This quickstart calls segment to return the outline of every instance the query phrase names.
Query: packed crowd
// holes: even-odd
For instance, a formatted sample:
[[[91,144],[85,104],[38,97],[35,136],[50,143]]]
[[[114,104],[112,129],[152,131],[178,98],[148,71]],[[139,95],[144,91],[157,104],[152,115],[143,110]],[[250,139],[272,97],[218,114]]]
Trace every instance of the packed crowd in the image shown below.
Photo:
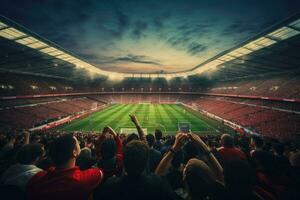
[[[182,199],[186,200],[211,199],[245,199],[266,200],[299,199],[300,173],[300,149],[297,143],[283,144],[274,140],[266,140],[257,136],[250,137],[239,135],[232,136],[227,134],[199,136],[192,133],[179,133],[175,136],[164,136],[160,130],[156,130],[154,134],[145,135],[136,117],[131,115],[131,119],[137,129],[137,134],[122,135],[118,134],[110,127],[105,127],[101,134],[76,132],[72,134],[68,134],[60,132],[49,132],[31,133],[26,131],[19,133],[0,133],[0,165],[1,185],[0,189],[1,199],[57,199],[134,199]]]

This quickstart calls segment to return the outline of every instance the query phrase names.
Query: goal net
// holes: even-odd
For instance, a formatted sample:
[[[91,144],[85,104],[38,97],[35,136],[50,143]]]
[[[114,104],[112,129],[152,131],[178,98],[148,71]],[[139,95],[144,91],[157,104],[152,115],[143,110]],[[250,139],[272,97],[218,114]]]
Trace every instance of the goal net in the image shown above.
[[[135,128],[120,128],[120,133],[123,134],[129,134],[133,133],[138,134],[137,129]],[[142,130],[143,130],[145,135],[147,135],[147,128],[143,128]]]

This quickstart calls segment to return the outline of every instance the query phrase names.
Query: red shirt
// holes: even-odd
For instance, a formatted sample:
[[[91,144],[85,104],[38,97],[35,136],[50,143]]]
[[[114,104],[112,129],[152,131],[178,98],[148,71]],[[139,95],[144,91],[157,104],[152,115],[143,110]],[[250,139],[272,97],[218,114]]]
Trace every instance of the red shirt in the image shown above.
[[[244,153],[240,150],[238,148],[232,147],[222,147],[218,149],[219,154],[220,154],[224,161],[228,161],[238,159],[242,160],[246,159],[246,157]]]
[[[60,199],[65,200],[70,199],[75,200],[88,199],[93,189],[99,185],[103,178],[103,172],[99,168],[95,168],[82,171],[77,167],[72,168],[68,169],[59,169],[54,167],[50,167],[47,171],[43,171],[38,173],[32,177],[27,185],[27,195],[28,199],[33,200],[37,199],[50,200],[58,200]]]

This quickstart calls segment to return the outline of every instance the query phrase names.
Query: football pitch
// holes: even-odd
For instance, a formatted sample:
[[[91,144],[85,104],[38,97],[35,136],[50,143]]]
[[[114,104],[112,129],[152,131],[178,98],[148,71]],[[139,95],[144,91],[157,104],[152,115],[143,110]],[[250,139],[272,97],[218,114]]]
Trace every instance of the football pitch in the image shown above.
[[[78,119],[57,128],[59,130],[68,132],[77,131],[91,131],[100,132],[106,125],[110,126],[118,132],[122,132],[126,133],[126,131],[130,133],[135,130],[132,122],[130,121],[129,114],[135,114],[146,133],[153,133],[157,128],[168,134],[172,133],[175,134],[178,129],[178,123],[189,123],[192,131],[199,133],[218,133],[219,124],[206,118],[199,113],[190,111],[182,105],[176,104],[114,104],[104,109],[96,112],[84,118]]]

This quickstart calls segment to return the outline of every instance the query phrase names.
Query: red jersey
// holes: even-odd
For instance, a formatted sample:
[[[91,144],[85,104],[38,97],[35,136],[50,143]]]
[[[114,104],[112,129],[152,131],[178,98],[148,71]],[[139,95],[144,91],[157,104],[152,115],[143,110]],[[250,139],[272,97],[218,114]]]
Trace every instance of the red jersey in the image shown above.
[[[238,148],[232,147],[222,147],[218,149],[219,154],[220,154],[224,161],[228,161],[238,159],[242,160],[246,159],[246,157],[244,153],[240,150]]]
[[[77,167],[72,168],[68,169],[62,169],[51,167],[47,171],[43,171],[38,173],[32,177],[27,185],[27,195],[28,199],[33,200],[43,199],[44,200],[57,200],[61,199],[84,200],[88,199],[93,189],[97,187],[103,178],[103,174],[102,170],[98,168],[94,168],[82,171]]]

